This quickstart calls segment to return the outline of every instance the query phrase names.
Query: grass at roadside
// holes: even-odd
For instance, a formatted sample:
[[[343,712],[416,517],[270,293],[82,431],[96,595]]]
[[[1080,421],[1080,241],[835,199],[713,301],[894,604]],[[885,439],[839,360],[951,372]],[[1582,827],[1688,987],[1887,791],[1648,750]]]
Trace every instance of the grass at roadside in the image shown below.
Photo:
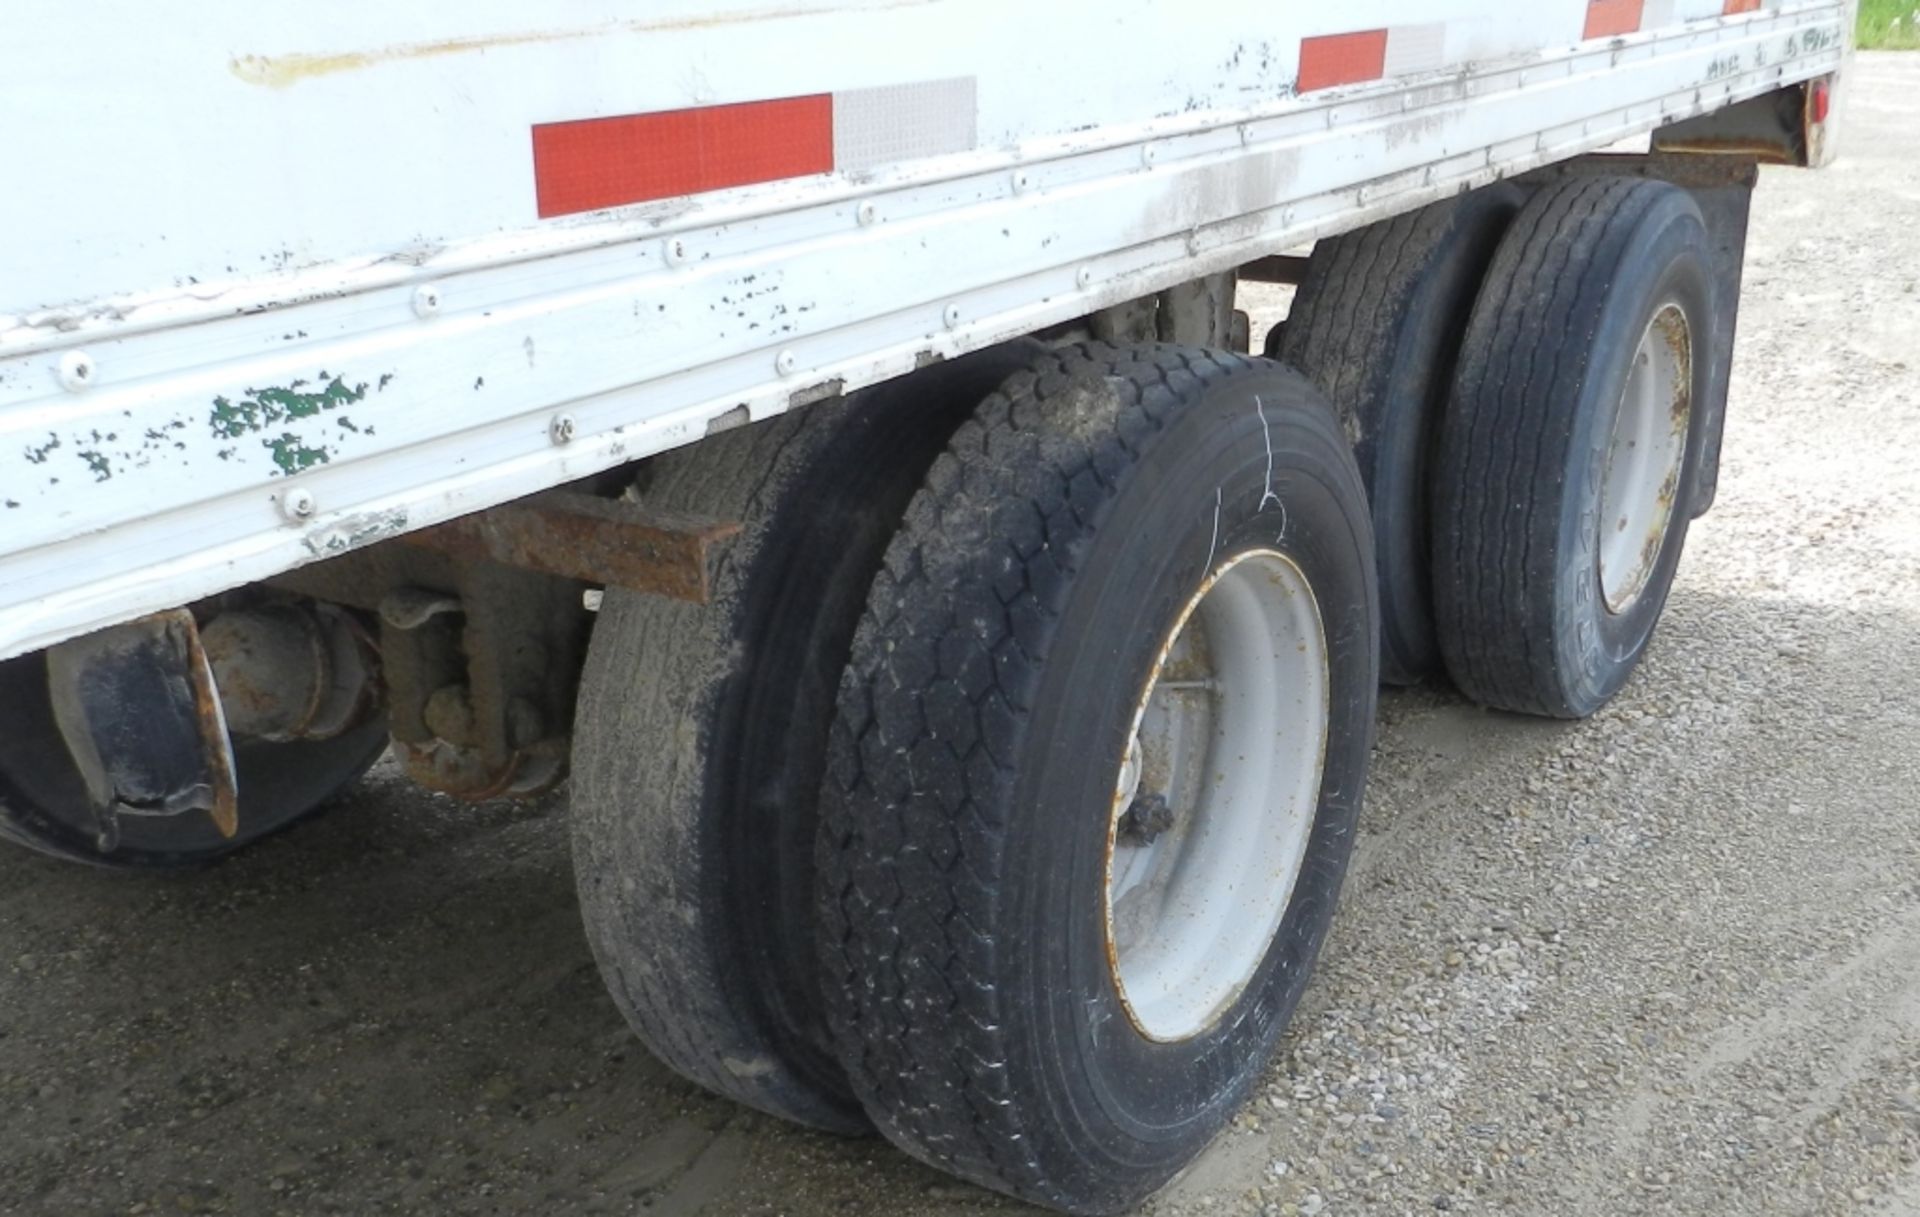
[[[1860,0],[1857,30],[1857,45],[1863,49],[1920,49],[1920,0]]]

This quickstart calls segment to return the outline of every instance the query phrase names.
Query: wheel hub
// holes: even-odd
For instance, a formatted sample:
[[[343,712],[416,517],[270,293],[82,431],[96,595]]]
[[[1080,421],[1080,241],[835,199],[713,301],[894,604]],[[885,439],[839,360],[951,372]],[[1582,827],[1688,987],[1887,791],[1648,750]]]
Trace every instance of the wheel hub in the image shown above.
[[[1601,589],[1608,612],[1618,615],[1631,609],[1649,584],[1672,521],[1690,423],[1692,350],[1690,327],[1680,306],[1670,302],[1655,312],[1638,344],[1613,427],[1603,483],[1599,567]]]
[[[1216,1023],[1256,973],[1291,901],[1315,818],[1327,735],[1329,664],[1324,628],[1310,585],[1292,558],[1263,548],[1228,558],[1201,584],[1181,613],[1136,704],[1132,733],[1118,770],[1108,834],[1105,924],[1110,971],[1128,1016],[1143,1036],[1166,1043],[1192,1037]]]

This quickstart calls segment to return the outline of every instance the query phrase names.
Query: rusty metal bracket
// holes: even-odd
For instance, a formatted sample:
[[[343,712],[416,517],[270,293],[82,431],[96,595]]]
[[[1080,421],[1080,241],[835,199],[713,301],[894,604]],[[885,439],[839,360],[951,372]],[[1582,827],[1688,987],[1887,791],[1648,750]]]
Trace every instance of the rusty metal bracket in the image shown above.
[[[645,508],[629,501],[558,492],[518,501],[401,536],[399,543],[438,552],[461,561],[487,561],[583,582],[609,584],[704,605],[710,598],[709,573],[711,548],[741,531],[740,524]]]

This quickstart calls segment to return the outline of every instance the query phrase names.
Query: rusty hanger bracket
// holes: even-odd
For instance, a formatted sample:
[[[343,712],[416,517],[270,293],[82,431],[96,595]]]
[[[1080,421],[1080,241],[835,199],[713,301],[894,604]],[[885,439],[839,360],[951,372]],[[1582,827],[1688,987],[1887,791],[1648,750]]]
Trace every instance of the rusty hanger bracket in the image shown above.
[[[635,503],[568,492],[556,492],[504,505],[398,537],[399,542],[468,561],[483,560],[585,582],[609,584],[696,603],[709,600],[709,556],[714,545],[740,532],[740,524],[645,508]]]

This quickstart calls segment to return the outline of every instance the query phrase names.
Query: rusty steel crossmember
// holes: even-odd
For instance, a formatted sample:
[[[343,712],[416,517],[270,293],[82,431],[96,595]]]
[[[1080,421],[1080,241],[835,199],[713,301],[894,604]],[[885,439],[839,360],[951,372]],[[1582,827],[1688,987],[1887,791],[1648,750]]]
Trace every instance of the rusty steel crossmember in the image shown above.
[[[483,560],[584,582],[608,584],[701,604],[710,600],[709,559],[712,546],[740,532],[741,525],[576,493],[556,492],[497,507],[399,537],[403,544],[429,549],[463,561]]]

